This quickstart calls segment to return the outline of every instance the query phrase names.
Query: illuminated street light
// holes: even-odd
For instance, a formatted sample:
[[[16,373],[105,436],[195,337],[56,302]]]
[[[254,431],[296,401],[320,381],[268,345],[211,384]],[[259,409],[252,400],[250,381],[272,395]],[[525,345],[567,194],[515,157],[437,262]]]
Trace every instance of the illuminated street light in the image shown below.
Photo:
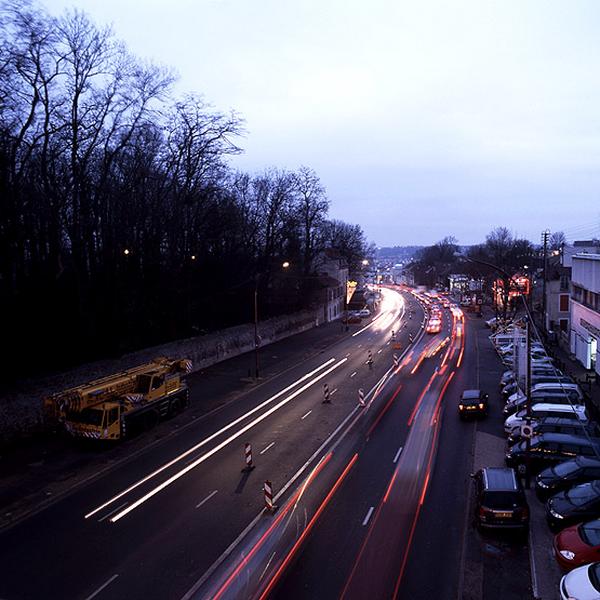
[[[363,259],[362,261],[362,265],[364,266],[368,266],[369,265],[369,261],[367,259]]]
[[[282,263],[282,267],[285,269],[289,268],[290,267],[290,263],[287,261],[285,261]]]
[[[130,254],[130,250],[126,248],[125,248],[123,252],[123,254],[127,256],[128,255]]]
[[[191,260],[196,260],[196,255],[192,254],[191,256]]]

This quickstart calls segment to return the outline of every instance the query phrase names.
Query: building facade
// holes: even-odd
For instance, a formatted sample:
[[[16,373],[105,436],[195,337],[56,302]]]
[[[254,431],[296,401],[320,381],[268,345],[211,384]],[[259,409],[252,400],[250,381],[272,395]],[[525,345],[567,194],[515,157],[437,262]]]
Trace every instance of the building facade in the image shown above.
[[[600,254],[581,254],[572,255],[571,291],[570,308],[570,349],[577,359],[585,368],[594,370],[600,376],[600,357],[598,352],[600,345]]]

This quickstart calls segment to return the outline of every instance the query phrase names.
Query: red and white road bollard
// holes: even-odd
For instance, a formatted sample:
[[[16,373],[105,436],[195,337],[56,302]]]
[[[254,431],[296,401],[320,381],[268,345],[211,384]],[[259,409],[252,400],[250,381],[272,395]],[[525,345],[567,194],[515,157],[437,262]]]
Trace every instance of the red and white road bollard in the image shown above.
[[[328,384],[324,384],[323,390],[324,396],[323,403],[331,403],[330,394],[330,392]]]
[[[245,466],[242,470],[242,472],[249,472],[255,468],[252,457],[252,447],[250,443],[245,443]]]
[[[365,406],[365,402],[364,397],[365,396],[363,388],[359,388],[358,393],[359,404],[362,406]]]
[[[274,504],[273,499],[272,483],[268,480],[264,482],[264,491],[265,507],[268,512],[272,513],[276,511],[278,507]]]

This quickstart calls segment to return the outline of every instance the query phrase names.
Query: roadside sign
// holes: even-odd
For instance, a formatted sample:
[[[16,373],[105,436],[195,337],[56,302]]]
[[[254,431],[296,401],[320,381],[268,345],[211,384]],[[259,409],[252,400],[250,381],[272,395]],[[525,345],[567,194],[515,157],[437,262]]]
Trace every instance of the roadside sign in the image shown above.
[[[533,434],[533,429],[531,425],[523,424],[521,427],[521,436],[524,438],[531,438]]]

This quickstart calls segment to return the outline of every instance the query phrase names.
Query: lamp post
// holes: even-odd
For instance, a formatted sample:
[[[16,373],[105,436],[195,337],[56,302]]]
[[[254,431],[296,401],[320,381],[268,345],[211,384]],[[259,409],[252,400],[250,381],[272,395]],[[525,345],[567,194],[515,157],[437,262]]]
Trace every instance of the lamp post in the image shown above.
[[[255,379],[258,379],[260,374],[259,355],[260,338],[258,331],[258,292],[259,280],[262,273],[258,272],[255,276],[254,297],[254,344],[255,366]],[[284,261],[281,266],[285,270],[290,267],[290,261]]]
[[[526,357],[527,361],[526,370],[525,390],[526,400],[526,422],[529,427],[531,425],[532,411],[531,382],[531,332],[532,324],[527,317],[526,330]],[[514,281],[514,276],[510,276],[506,271],[496,265],[477,259],[473,259],[457,253],[457,257],[476,264],[478,263],[486,266],[498,272],[510,286],[510,282]],[[525,468],[525,485],[526,489],[530,488],[530,454],[531,441],[530,437],[526,437]],[[527,300],[525,296],[521,295],[524,303],[527,309],[528,316],[530,312],[528,308]],[[504,312],[506,316],[506,300],[509,294],[505,293]]]

